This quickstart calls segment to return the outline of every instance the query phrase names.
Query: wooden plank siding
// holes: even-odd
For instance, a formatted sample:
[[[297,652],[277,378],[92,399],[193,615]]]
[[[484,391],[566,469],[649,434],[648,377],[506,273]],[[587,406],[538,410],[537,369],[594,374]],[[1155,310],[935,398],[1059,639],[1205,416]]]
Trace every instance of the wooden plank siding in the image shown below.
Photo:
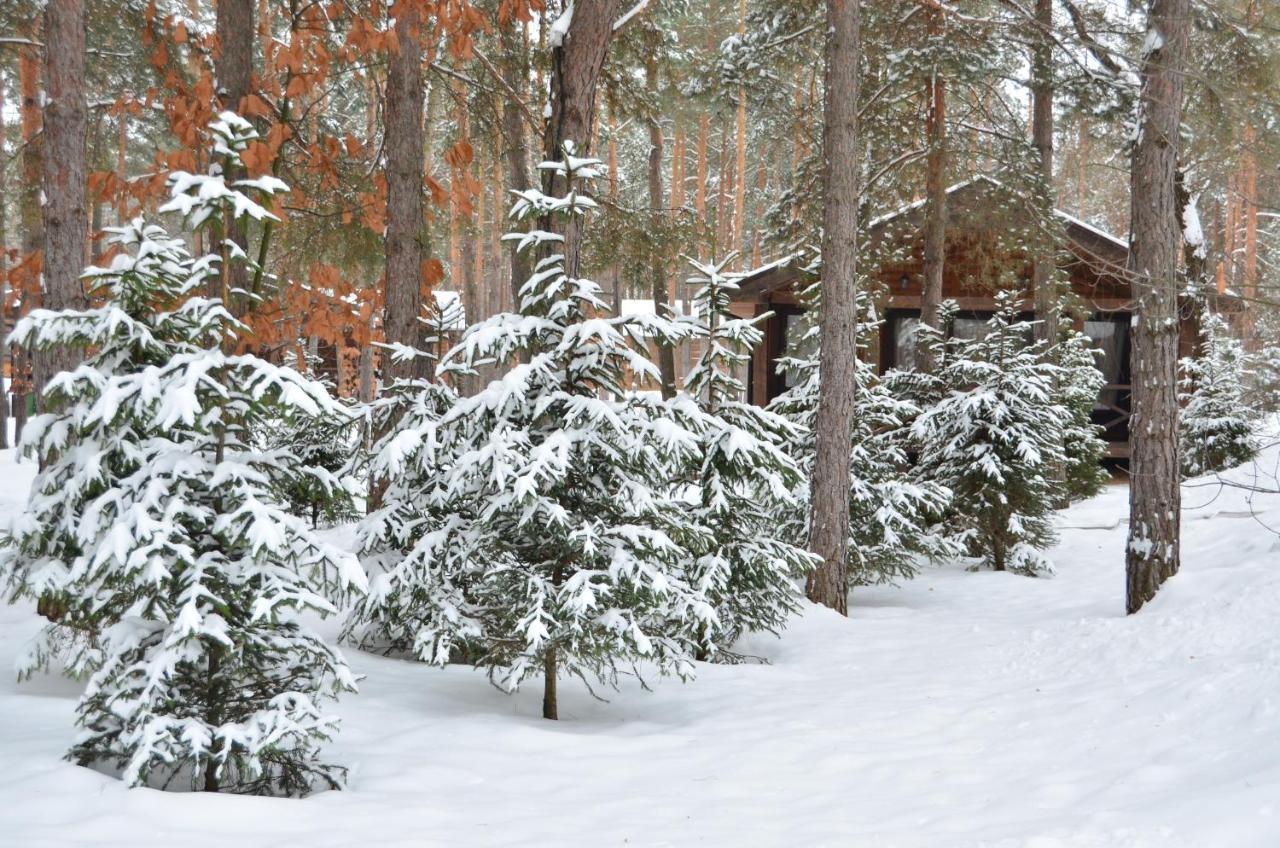
[[[949,189],[947,238],[943,279],[943,299],[954,300],[961,311],[977,318],[994,312],[996,291],[1007,288],[1024,289],[1023,309],[1028,316],[1033,311],[1032,260],[1027,244],[1046,236],[1032,231],[1024,222],[1032,218],[1023,200],[994,180],[978,177]],[[1127,242],[1058,210],[1055,217],[1058,268],[1080,304],[1073,317],[1077,329],[1083,331],[1085,320],[1128,322],[1133,304],[1126,274],[1128,251]],[[871,257],[870,273],[880,318],[918,315],[922,297],[923,269],[923,205],[917,202],[893,214],[870,221],[865,232],[865,254]],[[781,316],[803,310],[797,295],[813,279],[796,256],[744,275],[739,281],[740,309],[779,313],[768,324],[765,341],[752,361],[751,402],[765,404],[782,389],[772,365],[784,350]],[[1110,384],[1100,398],[1099,415],[1105,417],[1107,408],[1124,417],[1130,385]],[[1181,312],[1180,356],[1193,355],[1197,339],[1197,322],[1188,304]],[[893,363],[894,351],[892,329],[882,325],[879,340],[870,347],[882,371]],[[1123,426],[1108,429],[1109,452],[1114,458],[1128,457],[1127,417]]]

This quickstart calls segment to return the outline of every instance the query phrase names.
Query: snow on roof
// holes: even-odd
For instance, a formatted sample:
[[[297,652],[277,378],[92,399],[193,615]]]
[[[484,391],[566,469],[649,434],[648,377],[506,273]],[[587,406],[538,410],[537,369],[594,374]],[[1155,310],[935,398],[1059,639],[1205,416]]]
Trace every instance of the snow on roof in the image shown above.
[[[871,220],[867,225],[868,230],[922,207],[926,204],[928,198],[923,198],[900,207],[896,210],[877,217]],[[1004,188],[1003,184],[994,178],[981,174],[979,174],[954,184],[946,189],[945,193],[949,195],[979,183],[986,183],[996,187]]]
[[[1120,247],[1128,248],[1128,241],[1123,239],[1056,207],[1054,213],[1059,219],[1085,230]],[[920,199],[905,205],[892,212],[876,217],[868,223],[867,228],[871,229],[924,206],[928,199]],[[984,174],[979,174],[946,188],[946,194],[949,195],[979,183],[985,183],[994,187],[1005,188],[1004,184],[994,178]]]
[[[802,252],[797,251],[783,256],[777,259],[748,270],[739,272],[735,272],[725,275],[730,279],[736,282],[772,270],[785,267],[804,255]]]
[[[1055,209],[1054,214],[1061,219],[1072,225],[1076,226],[1128,250],[1128,245],[1127,241],[1060,209]]]

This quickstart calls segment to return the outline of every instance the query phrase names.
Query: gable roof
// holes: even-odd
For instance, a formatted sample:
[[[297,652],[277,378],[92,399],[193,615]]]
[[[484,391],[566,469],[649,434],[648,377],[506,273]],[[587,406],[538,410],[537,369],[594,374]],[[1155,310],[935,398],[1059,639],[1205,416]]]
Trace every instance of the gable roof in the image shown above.
[[[1056,207],[1052,213],[1063,225],[1066,247],[1082,261],[1122,269],[1128,260],[1128,241]],[[737,277],[740,298],[756,298],[787,287],[799,281],[815,277],[808,269],[809,259],[805,254],[795,252]],[[979,174],[946,188],[947,196],[979,195],[994,190],[1011,193],[1003,183],[987,175]],[[927,201],[921,198],[870,220],[864,230],[870,237],[884,230],[888,224],[923,210]]]

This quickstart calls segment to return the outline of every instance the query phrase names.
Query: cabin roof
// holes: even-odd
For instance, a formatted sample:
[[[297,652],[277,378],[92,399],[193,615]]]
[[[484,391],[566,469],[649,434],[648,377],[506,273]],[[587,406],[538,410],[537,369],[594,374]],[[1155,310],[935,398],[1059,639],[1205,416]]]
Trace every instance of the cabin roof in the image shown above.
[[[1063,223],[1066,247],[1082,261],[1123,269],[1128,257],[1127,241],[1061,209],[1055,209],[1053,215]],[[809,266],[809,256],[803,253],[792,253],[737,277],[740,300],[759,300],[772,293],[786,288],[797,282],[815,277]],[[996,190],[1005,191],[1006,187],[999,181],[987,175],[977,175],[948,187],[947,196],[965,197],[965,203]],[[888,224],[923,210],[926,200],[917,200],[871,220],[866,227],[867,234],[872,237],[883,231]]]

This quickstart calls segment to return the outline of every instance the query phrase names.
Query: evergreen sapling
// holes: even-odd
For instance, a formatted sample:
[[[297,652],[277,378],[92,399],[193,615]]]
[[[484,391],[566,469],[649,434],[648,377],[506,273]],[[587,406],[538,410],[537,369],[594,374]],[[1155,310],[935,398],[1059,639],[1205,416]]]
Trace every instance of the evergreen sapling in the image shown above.
[[[1183,405],[1179,416],[1180,448],[1184,476],[1188,477],[1225,470],[1252,459],[1257,449],[1253,431],[1257,416],[1246,401],[1248,363],[1242,342],[1231,335],[1228,327],[1221,317],[1205,309],[1201,314],[1201,356],[1183,358],[1180,400]]]
[[[365,578],[354,558],[319,541],[275,496],[282,482],[315,473],[287,451],[255,447],[250,433],[266,418],[293,420],[348,414],[321,387],[290,369],[226,352],[240,327],[220,302],[201,296],[222,271],[219,255],[192,257],[182,241],[138,220],[113,232],[121,251],[109,268],[91,268],[85,276],[105,297],[101,306],[83,311],[34,311],[15,328],[14,341],[37,347],[72,345],[91,351],[84,363],[47,384],[50,413],[30,422],[23,443],[42,463],[25,513],[17,517],[0,543],[0,569],[17,594],[54,599],[61,624],[48,626],[20,667],[25,674],[49,663],[58,626],[83,634],[65,665],[70,673],[91,675],[76,710],[81,732],[68,756],[81,764],[120,768],[129,786],[183,783],[201,790],[300,795],[320,785],[340,786],[345,770],[321,761],[319,750],[337,728],[337,719],[322,709],[324,697],[356,688],[343,658],[301,622],[301,613],[331,614],[336,608],[326,595],[361,589]],[[270,213],[244,191],[279,191],[275,182],[253,181],[226,185],[216,167],[210,175],[174,174],[172,204],[197,226],[225,223],[227,216],[269,217]],[[239,117],[225,112],[211,127],[223,158],[241,151],[252,131]]]
[[[359,534],[362,553],[375,573],[370,593],[355,609],[346,633],[365,644],[402,646],[423,660],[441,664],[462,656],[488,668],[492,680],[509,692],[535,674],[544,679],[543,716],[558,718],[557,678],[566,674],[616,685],[618,666],[642,661],[685,678],[692,674],[695,649],[713,639],[718,623],[713,600],[691,575],[686,551],[709,542],[666,477],[666,469],[697,460],[698,436],[671,421],[661,400],[629,392],[629,381],[658,380],[657,368],[639,351],[650,338],[678,339],[681,328],[659,317],[610,317],[597,285],[566,271],[563,235],[535,227],[509,236],[519,251],[536,250],[542,257],[519,291],[519,312],[500,314],[468,328],[440,365],[439,375],[453,380],[490,364],[506,371],[473,396],[458,398],[442,413],[408,420],[380,444],[371,461],[375,476],[387,480],[386,502],[362,523]],[[514,219],[560,218],[570,228],[597,204],[578,188],[601,173],[598,161],[576,157],[568,144],[563,159],[539,165],[562,176],[569,188],[564,196],[549,196],[536,189],[515,192]]]
[[[1042,551],[1056,540],[1052,525],[1053,469],[1064,466],[1062,424],[1068,413],[1054,401],[1054,378],[1060,369],[1044,361],[1039,345],[1030,344],[1031,326],[1017,319],[1018,295],[1007,290],[997,295],[997,311],[987,324],[985,337],[945,342],[937,335],[930,342],[943,349],[935,350],[935,377],[945,389],[941,399],[917,418],[912,427],[921,451],[917,471],[921,479],[938,481],[952,491],[956,536],[993,569],[1035,574],[1053,570]]]

